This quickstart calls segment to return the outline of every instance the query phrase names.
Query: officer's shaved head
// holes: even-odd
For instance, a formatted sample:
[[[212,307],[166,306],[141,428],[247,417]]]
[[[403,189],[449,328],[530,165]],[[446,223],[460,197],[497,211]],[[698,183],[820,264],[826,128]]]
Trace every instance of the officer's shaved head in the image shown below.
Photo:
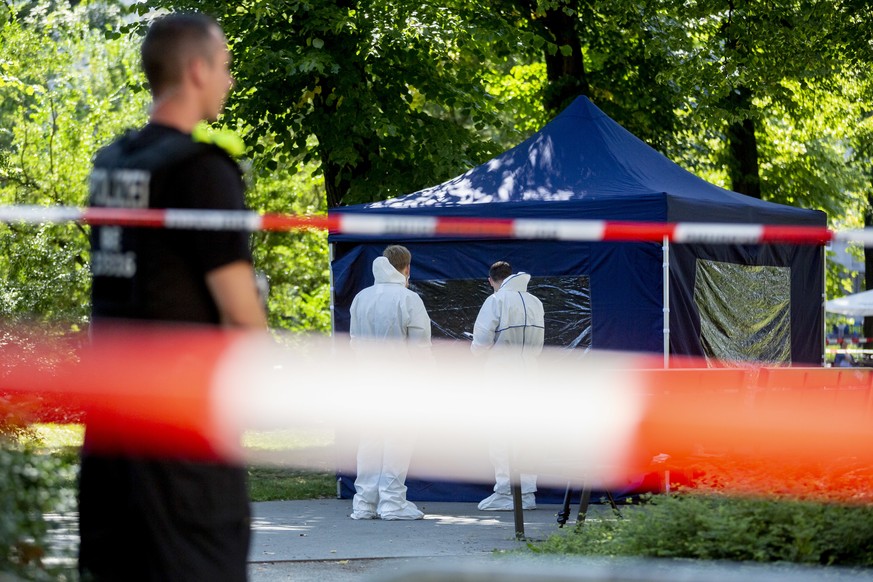
[[[158,96],[179,82],[185,67],[192,57],[201,57],[211,62],[214,54],[216,38],[223,39],[223,33],[215,20],[203,14],[187,13],[177,13],[158,18],[151,24],[141,47],[142,66],[153,96]]]

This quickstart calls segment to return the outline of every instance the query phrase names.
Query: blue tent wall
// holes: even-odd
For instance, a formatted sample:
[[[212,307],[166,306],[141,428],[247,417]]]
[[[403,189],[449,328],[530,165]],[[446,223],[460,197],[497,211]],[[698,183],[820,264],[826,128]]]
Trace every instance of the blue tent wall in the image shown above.
[[[582,96],[544,128],[514,148],[452,180],[412,194],[370,204],[339,208],[332,212],[513,218],[564,218],[632,221],[757,223],[826,226],[825,213],[765,202],[720,188],[689,173],[622,128]],[[329,236],[333,244],[334,316],[336,332],[348,331],[348,310],[355,293],[372,283],[370,265],[387,243],[405,244],[413,253],[412,279],[455,279],[485,277],[490,263],[502,259],[533,275],[587,275],[591,280],[592,348],[661,352],[663,348],[662,245],[651,243],[589,243],[550,241],[472,240],[404,236],[380,237],[337,234]],[[701,355],[700,322],[693,300],[694,264],[698,258],[750,265],[777,265],[791,268],[791,359],[797,363],[821,362],[822,331],[823,247],[815,246],[674,245],[671,258],[670,279],[670,349],[673,354]]]

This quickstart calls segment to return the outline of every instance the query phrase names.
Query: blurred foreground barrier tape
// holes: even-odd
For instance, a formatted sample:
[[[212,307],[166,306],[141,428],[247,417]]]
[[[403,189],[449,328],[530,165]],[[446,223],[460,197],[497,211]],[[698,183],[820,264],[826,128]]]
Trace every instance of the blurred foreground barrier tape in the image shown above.
[[[90,444],[106,452],[244,462],[246,454],[239,442],[242,430],[325,427],[417,441],[415,464],[434,476],[463,479],[482,476],[483,452],[492,439],[514,444],[517,466],[563,486],[569,478],[607,487],[625,483],[630,476],[657,470],[652,457],[666,454],[675,468],[694,461],[702,451],[717,451],[729,459],[775,466],[786,462],[813,463],[839,458],[867,467],[873,462],[869,375],[844,392],[820,375],[831,370],[817,369],[815,390],[796,368],[741,371],[654,369],[657,357],[595,352],[578,358],[562,350],[545,350],[534,370],[502,363],[499,382],[494,382],[494,370],[473,359],[466,345],[436,345],[432,353],[420,354],[399,345],[376,343],[351,351],[345,338],[289,337],[278,341],[268,334],[166,326],[119,326],[101,330],[75,357],[46,365],[49,348],[37,345],[23,360],[20,353],[3,346],[0,392],[14,396],[49,395],[86,410]]]
[[[661,242],[664,238],[679,243],[753,244],[765,243],[823,244],[830,241],[853,242],[873,247],[873,229],[834,231],[822,227],[754,224],[696,223],[662,223],[561,219],[510,219],[378,214],[347,214],[335,211],[327,215],[300,215],[262,214],[246,211],[158,209],[77,208],[73,207],[12,205],[0,207],[0,222],[15,222],[35,224],[71,222],[80,222],[91,225],[115,225],[133,227],[212,230],[285,231],[308,229],[326,229],[335,234],[380,235],[449,236],[580,241],[646,241]]]

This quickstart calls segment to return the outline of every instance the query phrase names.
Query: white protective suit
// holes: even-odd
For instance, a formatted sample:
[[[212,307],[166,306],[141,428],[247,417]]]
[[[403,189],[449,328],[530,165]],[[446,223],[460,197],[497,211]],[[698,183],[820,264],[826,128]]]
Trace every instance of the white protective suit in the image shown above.
[[[431,343],[431,323],[421,298],[406,287],[406,277],[394,268],[386,257],[378,257],[373,263],[374,285],[363,290],[354,298],[351,308],[350,334],[352,346],[372,345],[375,341],[402,344],[408,347],[430,348]],[[359,442],[352,518],[357,519],[372,519],[378,517],[387,520],[420,519],[424,515],[414,504],[406,500],[405,482],[413,447],[413,439],[382,434],[365,434]]]
[[[506,278],[497,291],[486,299],[479,312],[474,327],[472,349],[474,353],[490,350],[498,350],[502,353],[511,354],[513,358],[538,356],[542,351],[544,340],[544,310],[540,300],[526,291],[531,277],[528,273],[517,273]]]
[[[541,301],[526,290],[531,277],[528,273],[517,273],[506,278],[497,291],[486,299],[481,308],[474,325],[472,351],[476,354],[488,353],[489,363],[501,366],[495,370],[513,373],[512,366],[519,362],[528,364],[542,352],[544,340],[544,309]],[[495,509],[495,497],[498,505],[510,495],[510,450],[509,443],[492,442],[490,449],[490,458],[495,470],[495,495],[480,504],[480,509]],[[521,473],[521,487],[525,508],[534,508],[533,494],[536,490],[536,475]],[[526,366],[524,372],[531,372],[530,367]],[[499,509],[509,509],[505,505]]]
[[[373,261],[372,269],[375,283],[357,294],[351,305],[350,337],[353,345],[357,342],[379,340],[404,340],[409,345],[421,347],[431,347],[431,323],[422,300],[417,294],[406,287],[406,277],[394,268],[386,257],[379,257]]]

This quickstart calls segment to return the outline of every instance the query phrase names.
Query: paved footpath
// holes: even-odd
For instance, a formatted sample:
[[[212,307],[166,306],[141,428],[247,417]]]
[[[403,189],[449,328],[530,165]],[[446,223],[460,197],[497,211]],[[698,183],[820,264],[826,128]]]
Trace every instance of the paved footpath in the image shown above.
[[[526,542],[515,539],[513,512],[479,512],[475,503],[419,502],[418,506],[427,514],[422,521],[351,520],[348,516],[351,510],[351,500],[324,499],[300,501],[254,503],[253,537],[249,569],[252,582],[264,582],[278,580],[379,580],[409,568],[459,562],[484,563],[501,558],[501,553],[526,549]],[[559,505],[541,505],[535,510],[524,512],[526,537],[532,541],[541,540],[560,531],[555,520]]]
[[[251,582],[303,581],[362,582],[550,582],[586,581],[593,582],[872,582],[872,570],[851,571],[834,568],[806,567],[788,564],[761,564],[711,563],[688,560],[626,560],[545,556],[526,551],[527,542],[515,540],[513,512],[479,512],[475,503],[418,502],[426,516],[424,520],[410,522],[356,521],[349,518],[351,500],[324,499],[320,500],[255,503],[249,572]],[[534,543],[560,531],[555,520],[559,505],[540,505],[536,510],[524,512],[526,537]],[[589,520],[613,516],[607,504],[590,506]],[[579,507],[574,505],[572,519]]]
[[[562,582],[577,581],[604,582],[873,582],[873,570],[849,571],[836,568],[813,568],[789,565],[709,563],[686,560],[624,560],[537,555],[527,551],[527,542],[515,540],[513,512],[480,512],[474,503],[418,503],[427,516],[422,520],[409,522],[357,521],[349,519],[350,500],[316,500],[254,503],[253,537],[249,560],[250,582],[298,581],[303,582],[482,582]],[[78,537],[75,513],[50,515],[50,562],[74,569]],[[537,510],[524,512],[526,538],[534,543],[560,531],[555,520],[559,505],[540,505]],[[591,505],[589,520],[612,516],[608,505]]]

